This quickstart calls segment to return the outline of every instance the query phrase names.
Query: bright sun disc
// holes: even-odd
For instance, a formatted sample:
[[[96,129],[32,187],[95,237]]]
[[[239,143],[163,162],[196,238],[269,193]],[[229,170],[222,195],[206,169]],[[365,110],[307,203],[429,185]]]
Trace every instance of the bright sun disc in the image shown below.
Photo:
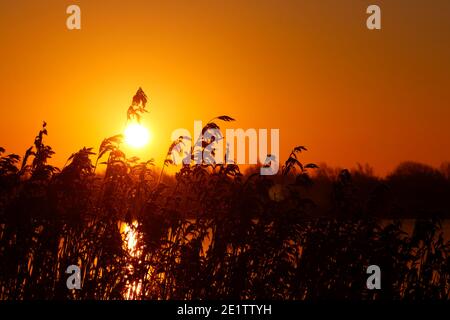
[[[150,138],[149,131],[143,126],[139,124],[135,123],[127,126],[124,133],[125,135],[125,142],[129,145],[137,148],[142,147],[148,143]]]

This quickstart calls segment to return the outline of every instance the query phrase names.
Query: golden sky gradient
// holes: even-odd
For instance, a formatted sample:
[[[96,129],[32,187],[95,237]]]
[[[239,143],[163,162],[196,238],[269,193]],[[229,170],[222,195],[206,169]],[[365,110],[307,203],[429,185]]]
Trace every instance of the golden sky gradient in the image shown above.
[[[21,155],[32,142],[44,119],[48,124],[49,136],[46,141],[55,149],[54,163],[61,166],[70,154],[85,146],[98,148],[102,139],[121,132],[125,125],[127,107],[138,87],[142,87],[150,99],[150,112],[143,121],[152,131],[152,144],[139,156],[161,160],[169,145],[171,131],[182,127],[193,131],[193,120],[206,120],[225,114],[236,118],[233,128],[280,128],[281,155],[287,156],[292,147],[301,144],[310,148],[304,159],[336,166],[353,167],[358,162],[371,164],[379,175],[389,172],[401,161],[412,160],[438,165],[450,157],[450,1],[375,1],[382,8],[382,31],[369,31],[366,27],[366,9],[373,1],[293,1],[235,0],[184,1],[92,0],[86,1],[0,0],[0,118],[0,146]],[[75,3],[81,7],[82,30],[70,31],[66,28],[66,7]]]

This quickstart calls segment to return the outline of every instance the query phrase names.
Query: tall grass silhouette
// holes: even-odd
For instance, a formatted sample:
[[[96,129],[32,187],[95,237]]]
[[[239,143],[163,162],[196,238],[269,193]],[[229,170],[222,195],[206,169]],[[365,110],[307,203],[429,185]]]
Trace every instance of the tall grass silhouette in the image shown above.
[[[62,169],[48,164],[54,152],[45,142],[48,125],[44,122],[32,145],[22,157],[0,150],[0,299],[279,299],[300,300],[333,299],[368,300],[381,299],[450,299],[450,242],[443,237],[440,217],[449,217],[445,191],[432,202],[403,207],[401,200],[411,194],[423,195],[429,182],[439,190],[449,190],[449,176],[426,168],[418,168],[413,164],[405,164],[386,180],[373,177],[368,170],[342,170],[335,175],[312,163],[304,164],[301,160],[302,153],[307,151],[304,146],[294,147],[278,176],[270,177],[249,172],[243,174],[238,165],[232,163],[216,164],[194,161],[196,152],[204,152],[209,141],[202,141],[200,150],[193,150],[174,177],[164,176],[164,168],[173,164],[169,155],[187,137],[180,137],[168,148],[168,156],[158,169],[153,160],[143,161],[137,158],[128,158],[121,148],[122,135],[116,135],[103,140],[97,153],[91,148],[84,148],[70,156]],[[366,290],[366,267],[372,264],[380,265],[382,272],[382,290]],[[146,110],[147,95],[139,88],[127,113],[127,117],[139,120]],[[74,263],[81,268],[82,290],[67,290],[65,269]],[[403,232],[400,217],[416,215],[416,208],[420,213],[412,233]],[[220,122],[235,121],[224,114],[209,121],[202,131],[219,128]],[[420,172],[419,183],[410,179]],[[395,220],[386,223],[381,220],[387,217]]]

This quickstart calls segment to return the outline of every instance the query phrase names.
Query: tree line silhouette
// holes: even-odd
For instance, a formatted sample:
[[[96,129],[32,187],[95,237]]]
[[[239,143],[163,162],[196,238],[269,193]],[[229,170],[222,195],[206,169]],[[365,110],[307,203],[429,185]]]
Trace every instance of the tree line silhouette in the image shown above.
[[[48,125],[44,122],[33,143],[23,157],[0,150],[0,299],[285,299],[292,300],[347,299],[353,300],[450,299],[450,242],[443,237],[442,220],[449,217],[450,165],[438,169],[415,163],[403,163],[387,178],[375,178],[370,168],[361,166],[355,170],[336,170],[320,165],[302,163],[300,155],[308,150],[303,146],[295,147],[277,176],[262,176],[253,167],[242,173],[236,164],[196,164],[192,153],[192,163],[184,163],[174,177],[164,175],[164,168],[172,164],[168,156],[161,168],[157,168],[153,160],[143,161],[135,157],[127,158],[121,147],[123,136],[117,135],[103,140],[97,153],[86,147],[71,155],[61,170],[48,163],[55,151],[44,143]],[[366,289],[366,268],[372,264],[380,265],[382,273],[382,290]],[[65,268],[74,264],[81,268],[82,290],[67,290]],[[141,88],[133,98],[127,117],[140,119],[148,100]],[[415,218],[414,232],[404,232],[401,218]],[[222,116],[210,121],[204,129],[219,128],[219,121],[234,121],[232,117]],[[134,235],[136,243],[131,250],[126,246],[125,238]],[[169,147],[168,155],[183,141],[181,137]],[[128,233],[121,232],[124,222]],[[105,172],[97,170],[101,165]]]

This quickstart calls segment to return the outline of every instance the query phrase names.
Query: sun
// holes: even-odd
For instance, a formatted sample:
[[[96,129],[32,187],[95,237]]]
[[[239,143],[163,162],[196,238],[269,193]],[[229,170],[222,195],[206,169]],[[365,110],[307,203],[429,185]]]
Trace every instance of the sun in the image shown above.
[[[148,129],[142,125],[138,123],[132,123],[127,126],[124,132],[125,140],[126,143],[130,146],[136,148],[140,148],[144,146],[149,142],[150,138],[150,134]]]

